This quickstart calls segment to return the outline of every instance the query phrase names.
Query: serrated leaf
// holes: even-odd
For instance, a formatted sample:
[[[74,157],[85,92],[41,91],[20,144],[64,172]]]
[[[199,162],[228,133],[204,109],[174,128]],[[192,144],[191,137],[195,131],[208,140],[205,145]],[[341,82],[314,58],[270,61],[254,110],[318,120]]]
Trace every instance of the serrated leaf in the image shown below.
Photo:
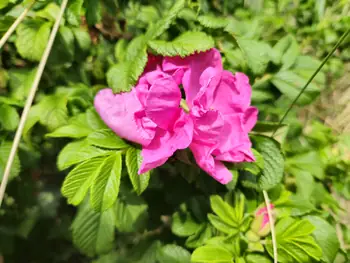
[[[79,210],[72,224],[72,229],[73,241],[74,245],[78,247],[80,251],[89,256],[93,256],[97,254],[102,254],[107,252],[111,250],[113,245],[114,238],[115,220],[115,216],[112,208],[107,210],[102,213],[98,213],[91,208],[87,202]]]
[[[115,204],[116,224],[117,229],[121,232],[134,232],[138,231],[144,227],[148,215],[147,211],[148,207],[144,200],[138,196],[134,193],[129,192],[123,193],[121,190],[122,195],[118,198]]]
[[[104,150],[90,145],[84,140],[80,140],[82,141],[76,141],[69,143],[63,148],[59,154],[57,162],[57,166],[59,170],[63,170],[66,169],[75,164],[77,164],[87,160],[90,159],[110,153],[110,151]]]
[[[214,41],[212,37],[202,32],[189,32],[182,33],[180,36],[169,42],[161,40],[157,40],[149,41],[149,46],[157,53],[164,56],[179,56],[184,57],[192,54],[196,52],[206,51],[214,46]]]
[[[270,55],[271,48],[267,43],[235,36],[235,38],[237,42],[239,47],[242,51],[247,61],[248,66],[252,70],[255,75],[259,75],[264,73],[270,60]]]
[[[194,221],[194,220],[190,213],[186,212],[186,213],[177,212],[173,214],[172,218],[171,229],[174,234],[178,236],[185,237],[189,236],[195,233],[201,226],[201,225]]]
[[[122,169],[122,161],[121,152],[117,152],[112,154],[105,159],[101,167],[100,171],[94,179],[92,183],[91,190],[91,194],[90,201],[93,208],[97,211],[102,212],[106,210],[112,206],[115,202],[117,198],[119,191],[120,182]]]
[[[11,131],[15,130],[17,128],[19,121],[19,115],[14,107],[8,106],[10,105],[2,104],[4,105],[0,105],[0,127],[1,127],[6,130]]]
[[[150,172],[147,172],[143,174],[138,174],[139,167],[142,161],[142,158],[140,154],[140,150],[131,147],[127,150],[125,160],[126,161],[126,165],[130,180],[136,193],[139,195],[146,189],[149,183],[150,176]]]
[[[340,247],[340,245],[335,228],[322,218],[315,216],[308,216],[307,218],[315,227],[315,229],[312,234],[315,239],[317,243],[321,248],[323,252],[323,254],[322,258],[325,262],[329,263],[333,263]]]
[[[301,263],[306,262],[310,262],[311,259],[320,260],[322,256],[322,251],[315,241],[311,234],[315,229],[311,223],[307,219],[299,220],[288,217],[285,217],[278,221],[276,225],[276,234],[278,254],[278,258],[279,262],[284,263],[292,263],[297,262]],[[270,241],[265,246],[269,254],[273,257],[272,246]]]
[[[198,16],[198,19],[199,23],[205,27],[215,29],[224,28],[228,25],[229,21],[226,17],[219,17],[212,15],[200,15],[202,16]]]
[[[99,130],[92,133],[87,137],[87,141],[89,144],[103,148],[112,149],[121,149],[129,147],[129,146],[124,140],[119,137],[111,130],[107,129],[102,129],[104,130]]]
[[[103,156],[101,156],[91,159],[89,159],[75,167],[66,177],[64,181],[61,189],[62,195],[66,197],[69,204],[76,205],[81,203],[85,197],[95,177],[101,172],[101,168],[103,164],[107,157]]]
[[[272,77],[271,81],[276,88],[280,90],[280,92],[290,99],[290,100],[294,100],[298,95],[301,90],[308,80],[304,78],[291,71],[280,71]],[[305,105],[311,103],[314,99],[320,92],[320,90],[316,84],[310,83],[307,89],[300,97],[297,103],[300,105]]]
[[[2,179],[5,169],[8,158],[11,150],[12,144],[13,143],[5,141],[0,144],[0,180]],[[16,154],[12,165],[9,178],[10,180],[18,176],[20,172],[21,168],[20,160],[19,159],[18,154]]]
[[[26,59],[33,61],[39,61],[46,47],[48,40],[50,34],[51,22],[44,22],[32,19],[23,22],[18,26],[17,31],[17,36],[15,44],[18,51],[21,56]]]
[[[206,246],[203,246],[196,249],[192,254],[191,258],[191,262],[196,263],[204,263],[202,262],[211,263],[232,263],[233,261],[233,254],[229,251],[224,248],[217,246],[210,245]]]
[[[263,136],[253,136],[254,147],[262,156],[264,160],[264,168],[261,175],[259,179],[259,184],[260,188],[264,190],[268,190],[280,183],[283,177],[284,165],[284,158],[279,145],[278,142],[271,138]]]
[[[154,39],[163,34],[170,26],[176,18],[179,12],[184,8],[185,4],[185,0],[177,0],[179,1],[175,1],[174,5],[172,7],[169,11],[165,13],[163,18],[159,20],[154,24],[150,26],[146,33],[146,38],[149,39]]]
[[[184,263],[190,263],[191,259],[191,254],[185,249],[179,246],[171,244],[163,246],[161,249],[159,249],[157,254],[157,258],[159,262]]]

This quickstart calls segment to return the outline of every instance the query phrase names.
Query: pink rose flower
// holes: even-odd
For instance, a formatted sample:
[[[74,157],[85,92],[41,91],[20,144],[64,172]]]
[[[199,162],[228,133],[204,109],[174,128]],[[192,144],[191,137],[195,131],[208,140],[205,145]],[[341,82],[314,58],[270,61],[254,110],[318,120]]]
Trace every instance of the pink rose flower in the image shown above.
[[[270,231],[270,227],[268,214],[267,207],[265,206],[260,206],[260,208],[258,208],[255,214],[255,218],[252,223],[251,226],[252,231],[261,237],[266,236]],[[274,206],[273,204],[270,204],[270,208],[271,210],[275,207]]]
[[[193,140],[190,146],[198,165],[211,176],[221,183],[225,184],[232,180],[232,174],[222,162],[251,162],[256,160],[251,150],[251,143],[249,139],[248,134],[254,126],[257,120],[258,110],[254,107],[250,107],[251,92],[251,88],[248,77],[242,73],[236,73],[234,76],[231,72],[223,70],[220,53],[215,49],[190,56],[184,59],[178,57],[170,58],[165,58],[163,62],[163,68],[178,76],[182,76],[182,82],[186,95],[186,101],[190,110],[190,115],[194,124],[194,129]]]
[[[117,94],[113,94],[112,89],[103,89],[96,95],[94,104],[97,111],[105,123],[119,136],[128,140],[142,145],[142,153],[143,160],[139,170],[139,175],[165,163],[169,157],[173,155],[176,150],[187,148],[192,141],[193,129],[193,123],[190,117],[179,107],[181,99],[181,92],[177,84],[172,76],[160,70],[156,67],[152,67],[152,71],[146,72],[140,78],[138,83],[130,92]]]
[[[251,90],[248,77],[241,73],[232,74],[231,72],[223,70],[220,53],[215,49],[192,55],[185,58],[150,56],[144,72],[135,87],[129,93],[113,94],[111,89],[102,89],[95,97],[95,108],[107,125],[119,136],[142,145],[142,153],[143,161],[140,168],[139,173],[143,173],[165,163],[176,150],[190,147],[199,166],[219,182],[225,184],[232,180],[232,175],[222,162],[250,162],[255,160],[251,150],[251,143],[247,134],[256,123],[258,112],[256,108],[250,106]],[[185,113],[180,107],[181,97],[180,84],[182,84],[186,95],[186,99],[189,109],[189,113]]]

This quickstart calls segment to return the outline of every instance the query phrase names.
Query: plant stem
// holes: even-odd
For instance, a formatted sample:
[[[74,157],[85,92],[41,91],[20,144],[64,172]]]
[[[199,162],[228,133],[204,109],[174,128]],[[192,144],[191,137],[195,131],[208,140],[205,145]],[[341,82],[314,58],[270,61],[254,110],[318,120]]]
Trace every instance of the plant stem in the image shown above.
[[[28,98],[27,98],[20,121],[19,125],[16,132],[10,153],[5,169],[2,180],[0,188],[0,208],[1,206],[7,184],[13,162],[16,154],[25,124],[27,118],[38,87],[40,81],[50,53],[62,18],[66,7],[69,0],[63,0],[60,8],[60,12],[51,32],[48,42],[40,62],[38,68],[34,81],[29,92]]]
[[[1,38],[0,43],[0,51],[1,49],[8,39],[10,37],[17,27],[23,20],[35,2],[35,0],[33,0],[30,5],[26,8],[24,10],[21,14],[15,21],[7,31],[3,37]]]
[[[264,190],[263,189],[263,193],[267,210],[269,221],[271,233],[272,239],[273,253],[274,263],[278,263],[278,259],[277,244],[275,231],[274,224],[274,220],[272,214],[270,201],[267,192]]]
[[[276,128],[271,137],[273,137],[277,131],[278,130],[288,114],[295,104],[300,97],[314,78],[322,68],[335,51],[345,39],[350,32],[350,27],[341,37],[332,49],[324,59],[317,69],[309,79],[307,82],[293,101],[281,119],[278,124]]]

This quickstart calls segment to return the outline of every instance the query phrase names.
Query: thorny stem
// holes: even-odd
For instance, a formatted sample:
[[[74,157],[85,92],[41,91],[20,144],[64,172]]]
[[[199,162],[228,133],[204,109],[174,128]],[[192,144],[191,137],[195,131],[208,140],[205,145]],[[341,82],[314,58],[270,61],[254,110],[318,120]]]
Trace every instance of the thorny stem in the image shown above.
[[[274,220],[272,214],[270,201],[268,195],[268,193],[264,190],[263,189],[263,193],[267,210],[271,232],[273,249],[273,253],[274,263],[278,263],[278,259],[277,244],[274,225]]]
[[[35,0],[33,0],[29,5],[28,7],[24,9],[24,10],[21,14],[15,21],[7,31],[3,37],[1,38],[0,43],[0,51],[1,49],[8,39],[10,37],[17,27],[23,20],[35,2]]]
[[[48,58],[50,53],[62,18],[66,7],[69,0],[63,0],[60,8],[60,12],[51,32],[48,42],[43,55],[39,64],[37,72],[33,83],[29,92],[28,98],[27,98],[20,121],[19,125],[16,132],[15,136],[10,153],[3,176],[0,188],[0,208],[1,206],[7,184],[13,162],[16,154],[25,124],[27,118],[39,84],[42,75]]]
[[[273,137],[282,124],[285,119],[297,101],[301,96],[304,92],[308,86],[312,81],[325,64],[335,51],[345,39],[350,32],[350,27],[341,37],[332,49],[324,59],[317,69],[309,79],[307,82],[293,101],[279,122],[271,137]]]

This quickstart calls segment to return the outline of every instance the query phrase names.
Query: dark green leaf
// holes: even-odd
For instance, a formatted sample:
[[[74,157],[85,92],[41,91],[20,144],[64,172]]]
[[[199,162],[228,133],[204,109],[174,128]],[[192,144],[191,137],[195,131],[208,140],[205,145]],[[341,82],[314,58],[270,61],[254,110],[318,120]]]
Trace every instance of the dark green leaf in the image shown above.
[[[11,142],[5,142],[7,141],[0,143],[0,179],[2,179],[7,161],[11,150],[12,144]],[[19,159],[18,154],[16,154],[14,160],[11,170],[9,179],[11,180],[12,179],[18,176],[21,170],[20,160]]]

